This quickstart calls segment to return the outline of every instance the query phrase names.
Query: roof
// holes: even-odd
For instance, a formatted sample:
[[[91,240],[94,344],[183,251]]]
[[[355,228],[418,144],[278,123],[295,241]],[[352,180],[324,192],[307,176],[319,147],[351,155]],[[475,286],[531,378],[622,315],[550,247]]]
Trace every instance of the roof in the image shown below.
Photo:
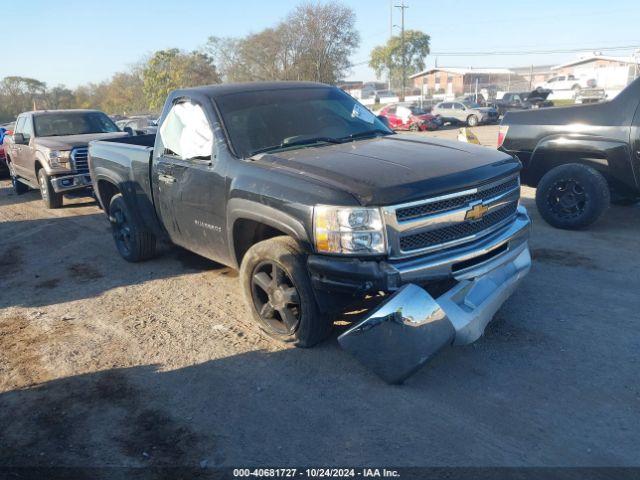
[[[426,75],[435,72],[440,71],[448,73],[463,75],[470,74],[501,74],[505,75],[512,74],[514,72],[506,68],[469,68],[447,67],[434,67],[415,74],[410,76],[411,79],[418,77]]]
[[[80,113],[93,112],[104,113],[99,110],[93,109],[56,109],[52,110],[39,110],[24,112],[25,113],[30,114],[34,116],[38,116],[50,114],[71,113]]]
[[[262,91],[268,91],[299,88],[313,88],[322,87],[326,88],[331,87],[326,84],[314,82],[303,82],[284,81],[280,82],[256,82],[234,83],[229,83],[212,85],[181,89],[175,92],[181,94],[191,92],[198,92],[206,96],[213,98],[229,94],[238,93]]]
[[[570,62],[552,67],[551,70],[555,70],[576,65],[593,61],[600,60],[623,63],[632,64],[639,63],[632,57],[619,57],[602,55],[595,53],[589,55],[578,58]]]

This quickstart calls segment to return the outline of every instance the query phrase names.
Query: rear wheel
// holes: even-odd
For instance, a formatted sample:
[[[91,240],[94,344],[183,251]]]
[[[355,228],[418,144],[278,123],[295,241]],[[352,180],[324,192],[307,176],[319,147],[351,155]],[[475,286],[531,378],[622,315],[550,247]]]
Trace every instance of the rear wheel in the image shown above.
[[[40,187],[40,191],[42,198],[44,204],[46,208],[50,209],[54,209],[62,207],[63,203],[63,193],[56,193],[54,190],[49,177],[46,173],[44,169],[41,168],[38,172],[38,180]]]
[[[112,197],[109,206],[109,219],[111,223],[113,237],[118,251],[123,258],[130,262],[138,262],[154,257],[156,250],[156,237],[151,233],[144,230],[143,226],[138,223],[131,213],[121,193]]]
[[[478,119],[476,115],[470,115],[467,119],[467,125],[470,127],[474,127],[478,125]]]
[[[608,185],[604,177],[593,168],[578,164],[567,164],[552,169],[544,175],[537,186],[536,195],[536,204],[541,215],[549,224],[557,228],[568,229],[579,229],[586,228],[600,218],[610,203],[610,193]]]
[[[263,331],[272,337],[284,342],[289,342],[299,347],[311,347],[327,337],[333,324],[320,314],[306,267],[306,255],[297,242],[289,237],[283,236],[269,239],[258,243],[249,249],[242,260],[240,275],[245,299],[254,319]]]

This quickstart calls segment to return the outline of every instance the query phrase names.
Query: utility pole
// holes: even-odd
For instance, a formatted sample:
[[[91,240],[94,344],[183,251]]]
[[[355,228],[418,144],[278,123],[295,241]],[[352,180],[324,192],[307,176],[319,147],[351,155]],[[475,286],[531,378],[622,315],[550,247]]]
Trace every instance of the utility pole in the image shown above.
[[[405,10],[409,7],[404,4],[404,0],[402,0],[401,4],[395,6],[401,10],[401,42],[402,64],[402,90],[400,94],[400,101],[404,101],[405,97],[406,85],[406,67],[407,69],[406,60],[405,33]]]

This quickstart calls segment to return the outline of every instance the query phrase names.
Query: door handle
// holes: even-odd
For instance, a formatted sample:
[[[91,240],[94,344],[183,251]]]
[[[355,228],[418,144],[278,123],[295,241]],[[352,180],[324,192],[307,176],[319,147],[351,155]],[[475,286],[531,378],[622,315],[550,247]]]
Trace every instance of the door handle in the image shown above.
[[[166,174],[159,174],[158,176],[158,180],[164,183],[171,184],[176,182],[176,178],[174,176]]]

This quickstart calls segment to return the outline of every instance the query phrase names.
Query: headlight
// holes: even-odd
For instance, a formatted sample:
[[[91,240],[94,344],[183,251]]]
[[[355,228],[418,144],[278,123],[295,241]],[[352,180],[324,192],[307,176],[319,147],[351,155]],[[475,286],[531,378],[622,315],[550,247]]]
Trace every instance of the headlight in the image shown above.
[[[367,254],[386,254],[386,239],[380,210],[376,208],[317,206],[314,209],[314,230],[316,250],[321,253],[333,253],[350,255]]]
[[[70,151],[66,151],[50,150],[49,153],[49,158],[51,166],[56,167],[65,167],[69,163],[70,155]]]

